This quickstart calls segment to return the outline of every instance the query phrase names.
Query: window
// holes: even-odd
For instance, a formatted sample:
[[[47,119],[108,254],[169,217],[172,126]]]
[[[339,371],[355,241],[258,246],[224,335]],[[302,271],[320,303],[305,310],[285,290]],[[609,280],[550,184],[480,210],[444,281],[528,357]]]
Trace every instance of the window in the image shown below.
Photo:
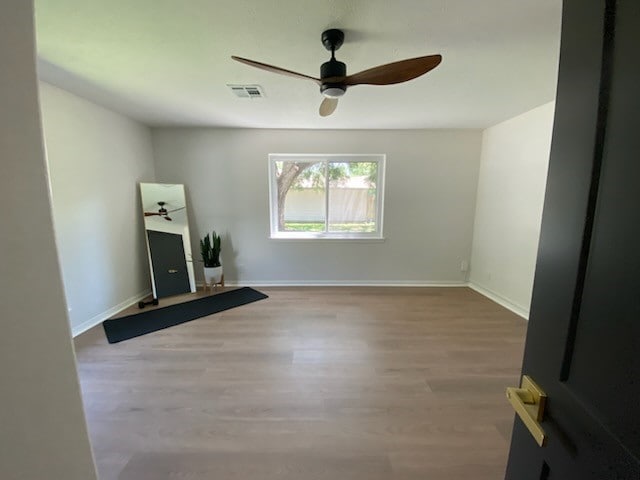
[[[271,229],[271,238],[382,238],[383,199],[385,155],[316,155],[270,154],[269,160]]]

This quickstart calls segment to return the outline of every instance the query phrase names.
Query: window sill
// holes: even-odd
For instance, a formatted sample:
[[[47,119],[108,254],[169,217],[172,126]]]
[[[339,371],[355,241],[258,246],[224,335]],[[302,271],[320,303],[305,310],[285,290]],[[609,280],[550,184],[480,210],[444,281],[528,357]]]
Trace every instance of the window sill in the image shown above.
[[[386,241],[386,237],[373,236],[369,237],[359,236],[350,236],[346,235],[342,236],[331,236],[309,235],[298,235],[274,234],[269,237],[270,240],[280,241],[303,242],[336,242],[359,243],[382,243]]]

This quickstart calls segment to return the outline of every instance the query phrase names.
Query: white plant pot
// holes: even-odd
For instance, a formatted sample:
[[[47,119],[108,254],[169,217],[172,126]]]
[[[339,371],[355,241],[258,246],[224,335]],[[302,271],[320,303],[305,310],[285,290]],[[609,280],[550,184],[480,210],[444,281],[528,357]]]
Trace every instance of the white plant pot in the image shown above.
[[[222,279],[223,270],[222,265],[218,267],[204,267],[204,271],[205,281],[207,285],[217,284],[221,283]]]

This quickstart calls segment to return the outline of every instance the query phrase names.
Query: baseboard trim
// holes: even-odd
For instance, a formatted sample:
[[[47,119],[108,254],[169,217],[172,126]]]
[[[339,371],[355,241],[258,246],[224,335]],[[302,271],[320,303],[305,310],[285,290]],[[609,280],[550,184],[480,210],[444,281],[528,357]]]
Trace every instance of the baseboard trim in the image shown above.
[[[507,298],[491,290],[469,281],[468,287],[516,314],[528,321],[530,311],[527,309],[511,301]]]
[[[467,281],[436,281],[432,282],[428,281],[245,281],[239,282],[229,281],[225,281],[225,286],[275,287],[337,287],[341,286],[348,287],[468,287]],[[204,287],[204,282],[198,282],[197,287]]]
[[[76,326],[72,326],[72,337],[76,337],[85,332],[121,311],[133,305],[142,300],[151,294],[151,290],[149,289],[131,297],[106,311],[99,314],[87,320]]]

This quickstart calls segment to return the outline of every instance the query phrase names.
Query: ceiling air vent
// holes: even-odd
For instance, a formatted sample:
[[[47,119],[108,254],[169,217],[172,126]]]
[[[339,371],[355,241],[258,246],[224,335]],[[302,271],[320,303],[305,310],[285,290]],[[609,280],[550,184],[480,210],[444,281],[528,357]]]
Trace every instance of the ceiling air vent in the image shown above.
[[[262,98],[265,96],[262,88],[258,85],[227,85],[237,97],[244,98]]]

